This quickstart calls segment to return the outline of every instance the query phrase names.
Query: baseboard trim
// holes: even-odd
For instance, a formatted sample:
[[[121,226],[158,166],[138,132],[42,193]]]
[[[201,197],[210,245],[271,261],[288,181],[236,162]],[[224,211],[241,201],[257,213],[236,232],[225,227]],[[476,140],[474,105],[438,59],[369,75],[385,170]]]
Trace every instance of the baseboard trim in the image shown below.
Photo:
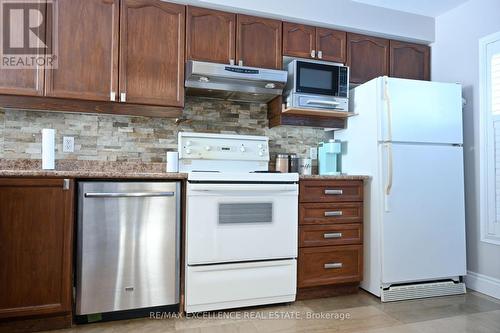
[[[500,299],[500,279],[493,278],[485,275],[469,271],[468,271],[465,279],[467,288],[469,288],[473,290],[487,295],[495,298]]]

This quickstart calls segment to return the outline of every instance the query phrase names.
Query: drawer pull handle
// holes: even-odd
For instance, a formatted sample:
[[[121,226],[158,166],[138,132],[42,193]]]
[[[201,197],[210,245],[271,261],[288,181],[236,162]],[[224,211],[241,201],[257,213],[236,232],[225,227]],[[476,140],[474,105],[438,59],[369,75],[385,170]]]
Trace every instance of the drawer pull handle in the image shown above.
[[[325,239],[333,239],[342,238],[342,233],[338,232],[340,233],[325,233],[324,236]]]
[[[325,189],[324,194],[327,195],[341,195],[343,194],[343,190],[339,189]]]
[[[343,214],[343,212],[341,211],[325,211],[324,216],[327,217],[331,217],[342,216]]]
[[[343,264],[341,263],[326,263],[328,264],[324,264],[324,268],[327,269],[337,269],[342,268]]]

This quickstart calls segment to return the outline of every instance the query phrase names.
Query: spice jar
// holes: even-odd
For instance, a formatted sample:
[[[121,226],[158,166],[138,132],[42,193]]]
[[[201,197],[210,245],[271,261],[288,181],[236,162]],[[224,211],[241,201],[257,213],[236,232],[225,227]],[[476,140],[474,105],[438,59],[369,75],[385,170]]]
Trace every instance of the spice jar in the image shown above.
[[[276,157],[275,170],[280,172],[283,173],[287,173],[288,171],[288,165],[289,163],[287,154],[277,154]]]

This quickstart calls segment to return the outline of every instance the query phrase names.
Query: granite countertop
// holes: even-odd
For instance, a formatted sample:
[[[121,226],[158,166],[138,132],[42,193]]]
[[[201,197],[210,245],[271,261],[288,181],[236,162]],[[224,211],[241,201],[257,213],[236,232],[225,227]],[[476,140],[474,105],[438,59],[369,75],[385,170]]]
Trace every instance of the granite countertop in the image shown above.
[[[187,179],[187,173],[167,173],[165,163],[120,162],[96,161],[62,160],[56,161],[56,170],[42,170],[40,160],[2,160],[0,163],[0,177],[46,177],[69,178],[92,179]]]
[[[165,163],[122,162],[98,161],[62,160],[56,161],[56,170],[42,170],[40,160],[0,160],[0,177],[46,177],[67,178],[90,179],[171,179],[180,180],[188,178],[186,173],[167,173]],[[301,175],[299,179],[304,180],[322,179],[327,180],[366,180],[371,177],[364,175],[350,175],[342,174],[333,176],[311,175]]]
[[[366,175],[357,175],[341,174],[339,175],[301,175],[299,176],[299,180],[367,180],[371,178],[370,176]]]

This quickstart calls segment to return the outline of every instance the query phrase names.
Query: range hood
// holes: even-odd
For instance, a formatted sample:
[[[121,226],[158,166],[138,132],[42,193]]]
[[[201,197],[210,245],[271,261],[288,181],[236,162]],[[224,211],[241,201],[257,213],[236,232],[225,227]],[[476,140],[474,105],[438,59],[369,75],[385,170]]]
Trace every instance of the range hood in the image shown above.
[[[287,72],[285,71],[232,65],[204,62],[189,60],[186,65],[186,73],[185,86],[187,95],[198,96],[239,101],[258,102],[265,103],[282,94],[287,80]]]

